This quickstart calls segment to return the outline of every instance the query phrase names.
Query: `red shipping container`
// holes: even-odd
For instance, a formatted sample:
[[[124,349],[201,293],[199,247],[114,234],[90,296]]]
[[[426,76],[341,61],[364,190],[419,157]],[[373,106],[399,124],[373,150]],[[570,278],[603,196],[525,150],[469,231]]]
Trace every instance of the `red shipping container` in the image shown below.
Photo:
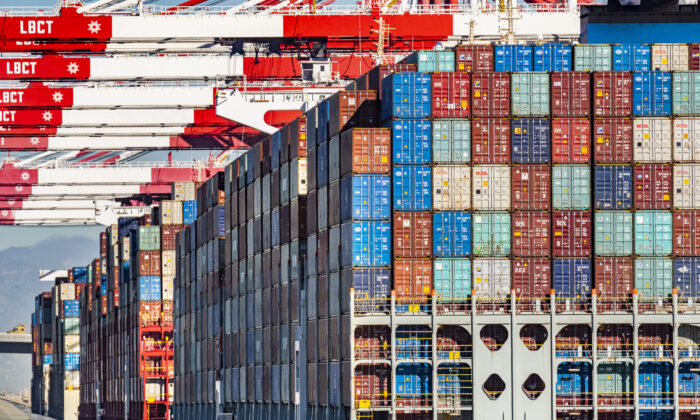
[[[700,70],[700,44],[694,43],[689,45],[689,69],[693,71]]]
[[[575,118],[552,119],[552,159],[554,163],[561,163],[565,164],[574,163],[588,163],[590,160],[590,123],[589,119]]]
[[[140,321],[139,325],[143,327],[148,326],[160,326],[161,306],[161,301],[142,301],[138,303],[139,309],[139,317]]]
[[[395,212],[393,218],[393,223],[394,239],[393,243],[394,257],[403,258],[424,258],[432,256],[432,217],[430,213],[426,212]]]
[[[503,118],[472,119],[472,159],[473,163],[481,164],[490,163],[509,163],[511,159],[510,148],[510,120]]]
[[[376,364],[368,364],[364,365],[359,365],[355,368],[354,381],[355,402],[359,406],[379,407],[391,405],[391,395],[392,391],[390,381],[390,371],[388,365]]]
[[[432,294],[432,261],[427,259],[402,259],[394,261],[394,288],[396,292],[396,300],[397,304],[425,304],[429,302]]]
[[[389,328],[385,326],[371,325],[366,326],[360,326],[355,329],[354,344],[355,359],[386,359],[390,358],[390,352],[391,334]]]
[[[549,256],[551,252],[550,249],[551,240],[550,235],[550,212],[535,212],[516,212],[512,213],[512,231],[513,255],[517,257],[540,257]]]
[[[472,77],[472,115],[475,117],[506,117],[510,116],[510,74],[506,73],[474,73]]]
[[[632,93],[632,73],[619,71],[594,72],[594,115],[597,117],[605,117],[628,116],[632,115],[633,102]]]
[[[553,72],[550,77],[551,83],[551,91],[552,117],[589,117],[591,108],[590,87],[590,75],[588,72],[573,71],[569,72]]]
[[[638,209],[671,209],[671,197],[673,185],[673,170],[671,165],[657,164],[640,164],[634,166],[634,206]]]
[[[456,71],[465,72],[471,73],[476,72],[493,72],[494,68],[494,48],[490,45],[463,45],[455,47]]]
[[[594,157],[596,163],[626,163],[632,161],[633,153],[632,149],[633,131],[632,120],[624,118],[606,118],[604,119],[596,119],[593,124],[595,151]]]
[[[598,308],[601,310],[613,310],[628,309],[634,287],[634,269],[633,260],[628,257],[596,257],[594,263],[594,269],[597,295],[598,297]]]
[[[100,235],[100,254],[106,254],[107,252],[107,233],[105,232],[101,232]]]
[[[549,166],[545,165],[520,165],[512,167],[511,188],[512,186],[512,202],[513,210],[548,210],[550,207],[550,194],[551,172]]]
[[[469,103],[470,101],[470,75],[463,73],[441,72],[431,74],[432,108],[432,116],[439,118],[468,118],[470,113]]]
[[[534,305],[539,298],[543,309],[545,309],[546,299],[550,296],[551,284],[551,260],[547,258],[525,258],[525,259],[513,259],[512,280],[513,288],[516,294],[516,302],[519,307],[522,305]],[[532,307],[521,308],[521,310],[532,310],[537,308]]]
[[[296,152],[291,155],[299,158],[306,158],[307,156],[306,120],[306,116],[302,114],[294,120],[284,127],[285,133],[290,142],[289,146],[291,150],[296,150]],[[363,91],[367,89],[359,89]],[[284,143],[281,147],[285,147]]]
[[[160,276],[161,272],[161,251],[138,251],[139,271],[139,276]]]
[[[391,152],[391,130],[387,128],[356,128],[344,131],[340,136],[340,172],[342,176],[352,173],[362,174],[367,173],[389,173],[391,168],[390,158]]]
[[[591,250],[591,241],[592,237],[590,212],[584,211],[558,211],[553,213],[553,256],[558,257],[586,257],[590,256]]]
[[[102,295],[101,298],[101,311],[102,315],[107,315],[107,297],[106,295]]]
[[[161,228],[162,240],[161,238],[162,250],[176,250],[177,246],[176,241],[176,237],[177,233],[181,231],[185,227],[182,225],[162,225]]]
[[[700,255],[700,210],[681,210],[673,213],[673,252],[675,256],[695,256]]]

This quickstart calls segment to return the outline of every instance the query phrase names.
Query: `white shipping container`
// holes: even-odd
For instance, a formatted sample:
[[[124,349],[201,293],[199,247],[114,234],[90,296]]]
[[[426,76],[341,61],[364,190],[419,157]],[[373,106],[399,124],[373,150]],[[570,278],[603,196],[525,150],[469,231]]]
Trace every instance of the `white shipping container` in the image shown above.
[[[151,400],[162,400],[165,395],[164,384],[160,382],[149,382],[145,384],[145,397],[147,401]]]
[[[169,301],[174,300],[174,277],[169,277],[163,276],[161,281],[162,287],[162,300]]]
[[[110,245],[117,245],[118,243],[118,225],[114,224],[111,227],[110,231],[111,235],[110,240]]]
[[[474,286],[477,298],[488,301],[493,300],[505,300],[510,292],[511,282],[510,260],[506,259],[484,258],[477,258],[473,260],[474,280]]]
[[[196,200],[196,191],[194,182],[176,182],[173,187],[174,199],[176,201],[191,201]]]
[[[700,208],[700,164],[680,164],[674,166],[674,175],[673,180],[674,184],[673,207],[681,209],[695,209]]]
[[[170,381],[168,385],[168,401],[171,403],[175,402],[174,401],[175,387],[174,389],[174,382]]]
[[[75,284],[73,283],[63,283],[59,285],[60,291],[60,301],[72,300],[76,300],[75,289]]]
[[[64,335],[64,353],[80,353],[80,335]]]
[[[472,185],[473,197],[473,207],[477,210],[509,210],[511,205],[510,176],[510,167],[505,165],[477,165],[473,167]]]
[[[161,225],[181,225],[183,218],[183,206],[181,201],[163,200],[160,207],[162,212],[161,217]]]
[[[163,250],[161,254],[161,275],[164,277],[174,277],[177,275],[176,256],[176,250]]]
[[[63,371],[64,375],[64,386],[66,390],[74,390],[79,389],[80,381],[80,371]]]
[[[126,236],[122,238],[122,251],[123,249],[122,259],[125,263],[126,262],[130,261],[131,252],[130,237]],[[118,250],[117,252],[116,250],[115,255],[119,255]],[[135,245],[138,246],[138,244]]]
[[[470,208],[471,204],[471,167],[459,165],[442,165],[433,167],[433,208],[437,210],[466,210]]]
[[[299,195],[306,195],[308,190],[307,183],[307,171],[308,173],[307,164],[307,158],[298,158],[298,188],[297,190]]]
[[[689,50],[687,44],[672,44],[664,43],[662,44],[653,44],[651,53],[652,57],[652,70],[665,71],[685,71],[689,70]]]
[[[678,118],[673,121],[673,155],[674,161],[678,161],[687,162],[700,160],[700,118]]]
[[[635,118],[633,122],[633,158],[635,162],[670,162],[672,157],[672,126],[671,119],[667,117],[655,117],[651,118]]]

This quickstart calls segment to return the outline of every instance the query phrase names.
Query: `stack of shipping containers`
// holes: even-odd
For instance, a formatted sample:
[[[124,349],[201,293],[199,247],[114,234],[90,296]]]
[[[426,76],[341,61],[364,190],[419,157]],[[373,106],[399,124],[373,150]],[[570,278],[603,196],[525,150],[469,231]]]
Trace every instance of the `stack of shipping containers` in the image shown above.
[[[32,314],[31,326],[32,342],[32,356],[31,409],[32,413],[43,415],[48,415],[49,402],[48,397],[49,388],[50,368],[52,364],[53,350],[52,311],[52,292],[45,292],[35,297],[35,310]]]

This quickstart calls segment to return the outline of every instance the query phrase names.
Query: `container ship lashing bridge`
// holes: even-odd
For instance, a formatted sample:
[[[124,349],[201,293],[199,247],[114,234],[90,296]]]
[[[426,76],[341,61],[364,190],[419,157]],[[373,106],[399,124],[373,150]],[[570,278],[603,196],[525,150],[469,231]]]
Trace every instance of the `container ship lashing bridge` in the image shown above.
[[[429,49],[464,42],[487,43],[503,39],[508,16],[517,41],[557,40],[566,43],[579,38],[579,4],[573,2],[508,4],[480,0],[469,3],[418,0],[366,1],[351,5],[335,5],[332,0],[249,0],[235,6],[221,6],[217,0],[188,0],[178,6],[163,6],[156,0],[98,0],[86,4],[65,0],[50,8],[2,7],[0,13],[0,148],[5,154],[0,165],[0,224],[111,224],[117,216],[139,214],[145,206],[169,196],[172,181],[204,181],[245,149],[379,63],[393,64],[415,49]]]

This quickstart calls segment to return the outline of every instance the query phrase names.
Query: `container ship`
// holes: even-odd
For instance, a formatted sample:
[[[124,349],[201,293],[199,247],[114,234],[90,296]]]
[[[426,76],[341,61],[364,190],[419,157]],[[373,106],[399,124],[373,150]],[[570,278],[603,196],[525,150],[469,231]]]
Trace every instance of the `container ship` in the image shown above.
[[[246,139],[247,149],[192,177],[190,169],[165,176],[155,167],[161,187],[149,207],[143,191],[139,216],[115,217],[100,237],[99,257],[56,278],[52,291],[38,295],[31,321],[33,348],[32,412],[60,419],[530,419],[693,419],[700,410],[700,319],[695,302],[700,294],[700,239],[695,232],[700,219],[700,62],[699,45],[660,36],[668,22],[652,24],[636,43],[620,43],[611,27],[616,17],[594,8],[584,14],[585,43],[458,41],[454,47],[434,44],[425,49],[406,48],[391,62],[354,74],[283,121]],[[62,174],[42,166],[29,182],[40,184]],[[0,180],[22,179],[16,166]]]

